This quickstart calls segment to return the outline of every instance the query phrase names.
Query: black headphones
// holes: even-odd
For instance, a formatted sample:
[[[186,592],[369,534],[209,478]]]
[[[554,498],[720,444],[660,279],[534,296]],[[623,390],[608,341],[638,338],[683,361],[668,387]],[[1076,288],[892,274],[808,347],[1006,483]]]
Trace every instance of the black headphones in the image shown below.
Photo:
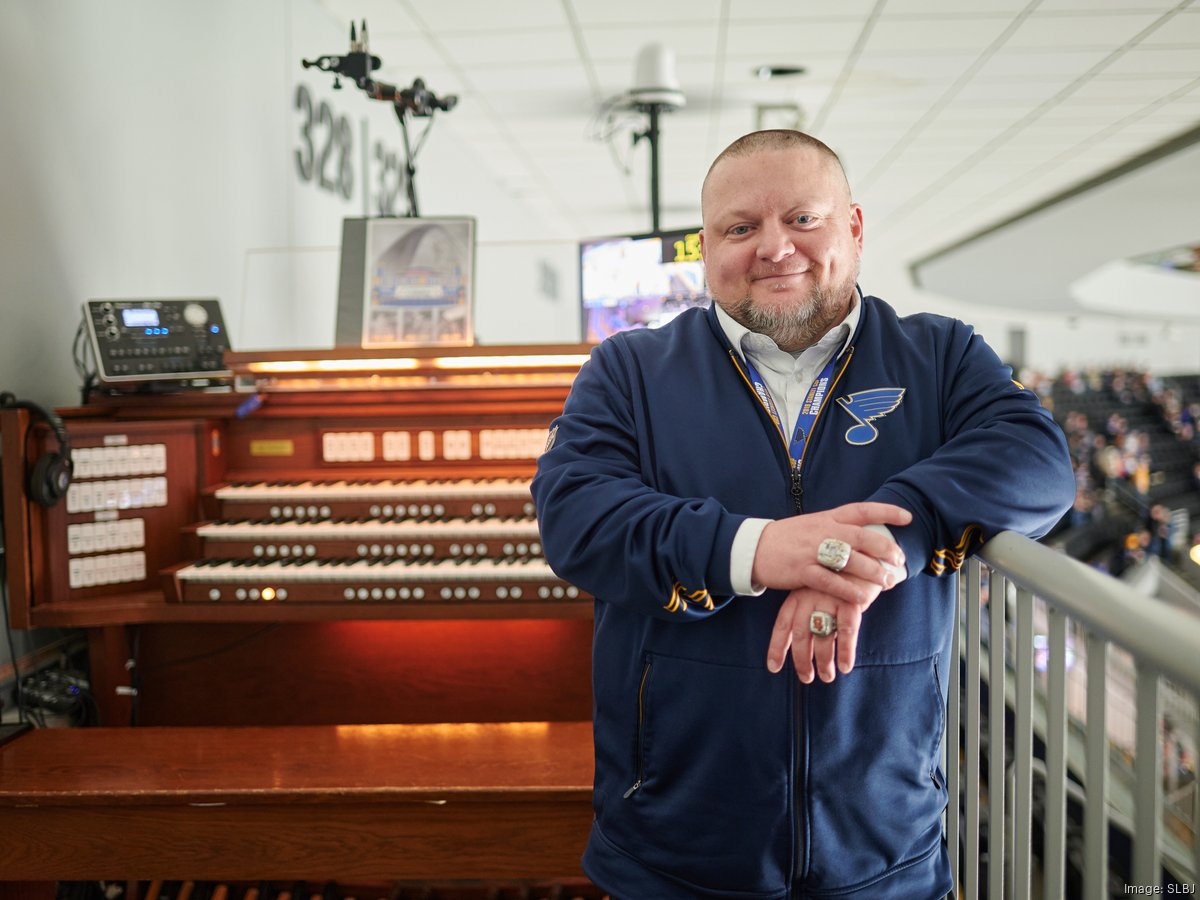
[[[32,401],[18,400],[11,392],[0,393],[0,407],[26,409],[45,422],[53,431],[58,444],[58,451],[44,453],[36,461],[31,471],[27,485],[28,496],[43,507],[51,507],[66,495],[72,479],[73,466],[69,441],[64,424],[58,416]]]

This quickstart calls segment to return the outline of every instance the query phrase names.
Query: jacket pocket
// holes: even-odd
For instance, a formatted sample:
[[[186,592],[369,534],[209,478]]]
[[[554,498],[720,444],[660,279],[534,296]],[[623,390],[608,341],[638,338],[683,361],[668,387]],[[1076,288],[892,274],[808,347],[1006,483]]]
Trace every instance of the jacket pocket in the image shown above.
[[[599,825],[606,838],[648,867],[705,889],[774,894],[786,890],[792,851],[792,825],[788,810],[792,787],[790,726],[792,721],[786,680],[761,668],[722,666],[650,653],[645,659],[636,702],[638,712],[633,767],[625,766],[622,797],[599,807]]]
[[[856,666],[852,673],[829,684],[814,683],[806,692],[809,765],[807,783],[810,850],[806,883],[814,890],[833,891],[865,884],[928,855],[941,840],[941,815],[947,800],[940,773],[940,749],[945,720],[945,701],[941,691],[937,655],[922,660],[897,664]]]
[[[629,799],[641,786],[644,779],[645,768],[644,761],[646,693],[649,679],[652,669],[652,661],[648,657],[644,663],[637,694],[637,713],[635,733],[635,757],[634,764],[635,778],[631,786],[623,795],[623,799]]]

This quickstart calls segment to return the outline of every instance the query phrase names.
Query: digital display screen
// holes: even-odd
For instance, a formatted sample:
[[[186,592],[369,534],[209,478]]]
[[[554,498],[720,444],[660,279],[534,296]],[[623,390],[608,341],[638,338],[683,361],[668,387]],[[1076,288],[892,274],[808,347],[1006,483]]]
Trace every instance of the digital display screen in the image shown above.
[[[686,309],[711,305],[699,249],[698,228],[683,231],[616,237],[587,241],[580,244],[581,299],[583,310],[584,340],[597,343],[615,332],[631,329],[660,327]]]
[[[159,316],[157,310],[148,308],[127,308],[121,310],[123,324],[127,327],[146,327],[159,325]]]

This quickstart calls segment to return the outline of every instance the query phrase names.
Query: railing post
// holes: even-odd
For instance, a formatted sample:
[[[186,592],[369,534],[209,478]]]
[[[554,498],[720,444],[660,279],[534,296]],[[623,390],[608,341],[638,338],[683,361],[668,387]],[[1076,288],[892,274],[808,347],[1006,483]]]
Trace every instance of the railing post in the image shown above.
[[[965,813],[962,828],[964,839],[964,864],[960,883],[962,900],[977,900],[979,891],[980,820],[979,812],[980,790],[980,678],[981,566],[977,559],[971,558],[967,568],[968,587],[965,608],[961,611],[965,618],[964,636],[966,655],[966,667],[962,693],[966,708],[965,747],[963,790],[965,797]]]
[[[959,801],[962,778],[959,762],[961,725],[961,702],[962,680],[960,676],[959,661],[961,652],[960,631],[964,605],[969,603],[964,588],[965,574],[961,568],[955,575],[955,619],[952,634],[951,656],[948,662],[948,692],[946,728],[942,743],[943,766],[946,774],[948,798],[945,827],[947,843],[953,878],[956,886],[960,884],[960,828]]]
[[[1007,580],[993,570],[990,576],[989,599],[989,711],[988,718],[989,740],[988,777],[988,900],[1000,900],[1004,899],[1005,851],[1006,727],[1007,710],[1006,701],[1007,670],[1005,654],[1007,633],[1006,614]]]
[[[1158,672],[1139,659],[1137,663],[1135,754],[1135,801],[1132,878],[1133,885],[1151,887],[1161,884],[1159,848],[1162,824],[1162,756],[1159,738],[1158,713]]]
[[[1052,605],[1048,610],[1046,760],[1046,814],[1043,831],[1044,898],[1065,897],[1066,779],[1067,775],[1066,754],[1067,720],[1066,683],[1067,622],[1064,614]]]
[[[1086,804],[1084,816],[1084,836],[1083,897],[1103,897],[1107,892],[1108,866],[1108,786],[1109,744],[1107,730],[1107,678],[1108,644],[1105,639],[1089,631],[1087,641],[1086,779]]]
[[[1032,840],[1031,817],[1032,810],[1033,698],[1033,594],[1020,586],[1017,592],[1015,664],[1016,686],[1015,698],[1014,749],[1015,780],[1013,796],[1013,863],[1012,880],[1014,900],[1027,900],[1031,896],[1032,860]]]

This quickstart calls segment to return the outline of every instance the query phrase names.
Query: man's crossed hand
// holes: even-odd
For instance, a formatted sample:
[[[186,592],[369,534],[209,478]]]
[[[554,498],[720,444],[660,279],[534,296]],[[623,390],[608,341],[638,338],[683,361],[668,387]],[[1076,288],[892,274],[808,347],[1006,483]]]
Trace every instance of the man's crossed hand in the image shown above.
[[[827,683],[835,680],[835,667],[846,675],[854,666],[861,617],[880,593],[905,579],[904,556],[899,546],[887,535],[864,525],[907,525],[912,519],[911,513],[895,505],[863,501],[816,513],[798,515],[769,523],[761,534],[752,569],[752,582],[763,587],[790,590],[778,614],[769,643],[767,665],[771,672],[781,670],[789,647],[798,677],[805,683],[812,683],[815,674]],[[816,561],[820,542],[830,538],[847,542],[852,547],[849,559],[842,571],[834,572]],[[810,632],[810,616],[815,610],[831,614],[837,622],[836,633],[821,638]]]

